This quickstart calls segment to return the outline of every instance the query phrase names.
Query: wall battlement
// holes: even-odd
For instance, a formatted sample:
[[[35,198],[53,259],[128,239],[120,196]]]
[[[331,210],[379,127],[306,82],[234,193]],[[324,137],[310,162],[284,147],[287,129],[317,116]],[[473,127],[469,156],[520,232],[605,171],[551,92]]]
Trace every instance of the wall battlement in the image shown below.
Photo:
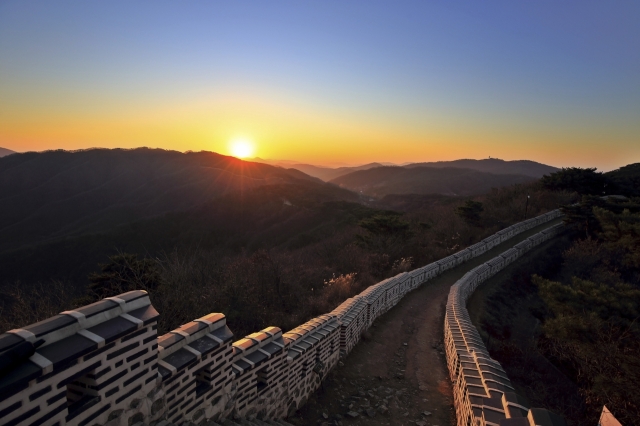
[[[193,321],[162,336],[157,336],[158,315],[145,291],[133,291],[61,314],[35,324],[0,335],[0,425],[114,426],[153,425],[165,420],[176,424],[228,418],[282,419],[305,403],[342,356],[347,356],[374,320],[397,304],[403,296],[442,272],[482,254],[496,245],[520,233],[561,216],[556,210],[509,227],[464,250],[418,269],[382,281],[347,300],[331,312],[313,319],[286,333],[276,327],[270,327],[236,341],[222,313],[213,313]],[[488,355],[469,321],[447,335],[467,340],[474,354],[460,353],[456,359],[447,358],[451,368],[461,369],[461,359],[490,370],[495,376],[492,383],[505,385],[506,375]],[[474,280],[485,279],[534,245],[554,235],[559,226],[555,226],[521,243],[495,264],[484,264],[474,270]],[[463,308],[447,304],[447,321],[465,319]],[[470,288],[456,284],[454,294],[460,299]],[[454,369],[456,380],[462,376]]]
[[[564,420],[555,414],[544,409],[531,408],[528,401],[516,393],[507,375],[498,362],[492,359],[477,330],[473,325],[466,308],[467,301],[479,285],[537,245],[554,237],[562,228],[563,224],[556,224],[541,232],[534,235],[467,273],[451,287],[447,301],[444,328],[447,364],[453,386],[454,402],[458,426],[518,426],[535,426],[539,425],[552,426],[565,426]]]

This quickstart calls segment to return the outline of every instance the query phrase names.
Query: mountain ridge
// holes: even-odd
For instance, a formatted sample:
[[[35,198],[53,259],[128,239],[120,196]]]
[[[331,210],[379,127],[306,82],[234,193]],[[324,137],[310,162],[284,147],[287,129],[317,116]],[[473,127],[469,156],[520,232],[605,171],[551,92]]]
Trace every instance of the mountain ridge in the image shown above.
[[[0,147],[0,158],[3,157],[13,154],[17,153],[16,152],[5,148]]]
[[[113,149],[95,149],[71,152],[62,150],[37,153],[20,153],[0,158],[0,203],[8,207],[0,210],[0,250],[81,233],[99,231],[125,223],[170,212],[186,210],[225,194],[245,191],[268,185],[306,182],[321,185],[327,184],[294,169],[284,169],[264,164],[248,162],[210,152],[186,153],[156,149],[140,148],[131,150]]]
[[[326,182],[330,181],[341,176],[360,170],[367,170],[372,168],[383,167],[383,163],[373,162],[375,163],[370,163],[359,166],[349,166],[333,168],[310,165],[311,164],[294,164],[289,167],[301,171],[310,176],[316,177]]]
[[[373,162],[356,166],[342,166],[334,167],[324,166],[287,160],[266,160],[258,158],[250,160],[290,169],[296,169],[312,176],[328,182],[353,172],[379,167],[399,167],[410,168],[421,167],[444,168],[449,167],[469,169],[496,174],[515,174],[539,178],[546,174],[552,173],[559,170],[558,168],[530,160],[503,160],[494,158],[484,159],[462,159],[447,161],[408,163]]]
[[[480,160],[472,159],[463,159],[448,161],[413,163],[403,167],[407,168],[424,167],[443,168],[451,167],[469,169],[496,174],[517,174],[539,178],[546,174],[555,172],[561,169],[530,160],[514,160],[508,161],[494,158]]]
[[[466,196],[477,195],[487,192],[493,188],[531,182],[537,178],[516,174],[495,174],[469,169],[446,167],[442,168],[438,167],[417,166],[415,167],[381,167],[358,171],[337,178],[329,182],[339,186],[371,197],[380,198],[390,194],[439,194],[453,196]]]

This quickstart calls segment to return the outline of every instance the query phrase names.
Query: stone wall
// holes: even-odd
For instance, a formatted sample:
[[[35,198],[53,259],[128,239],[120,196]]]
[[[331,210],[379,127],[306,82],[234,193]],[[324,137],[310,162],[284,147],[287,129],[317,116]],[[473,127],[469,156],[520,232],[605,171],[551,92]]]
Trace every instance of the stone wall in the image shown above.
[[[156,424],[165,419],[175,424],[228,418],[267,419],[283,418],[304,404],[341,357],[347,356],[376,318],[390,309],[406,294],[442,272],[477,256],[515,235],[558,217],[561,213],[556,210],[509,227],[464,250],[416,270],[398,275],[371,286],[360,294],[347,300],[331,312],[313,319],[284,334],[278,327],[270,327],[236,341],[223,314],[213,313],[195,320],[158,338],[156,326],[159,315],[151,305],[146,291],[134,291],[100,301],[29,326],[0,335],[0,425],[27,425],[130,426],[138,424]],[[507,256],[474,269],[475,282],[492,274],[533,246],[555,234],[556,226],[517,245]],[[449,357],[452,378],[460,378],[460,357],[483,357],[493,366],[477,335],[469,336],[477,351]],[[447,306],[447,321],[456,320],[460,306]],[[456,284],[454,295],[468,297],[469,287]],[[495,366],[497,380],[507,380],[501,369]],[[448,342],[452,344],[452,329],[447,331]],[[468,323],[469,334],[476,330]],[[467,401],[459,395],[457,401]]]
[[[530,408],[526,399],[515,393],[513,387],[501,365],[491,358],[478,332],[471,322],[466,306],[468,299],[480,284],[507,266],[535,246],[554,237],[563,225],[557,224],[519,243],[509,250],[468,272],[451,287],[447,302],[444,332],[447,363],[453,385],[454,403],[458,426],[518,426],[534,426],[538,425],[553,426],[565,425],[564,419],[544,409]]]

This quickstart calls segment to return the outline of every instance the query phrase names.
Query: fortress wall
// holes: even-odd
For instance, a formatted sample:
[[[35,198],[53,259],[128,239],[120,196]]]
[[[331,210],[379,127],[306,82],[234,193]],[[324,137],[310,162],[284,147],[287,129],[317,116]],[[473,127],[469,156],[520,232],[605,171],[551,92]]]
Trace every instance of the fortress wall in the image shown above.
[[[156,369],[158,351],[156,325],[159,315],[151,305],[146,291],[133,291],[86,306],[73,311],[68,311],[38,323],[0,335],[0,348],[3,352],[3,367],[10,367],[0,378],[0,425],[33,425],[76,424],[81,426],[106,423],[112,413],[139,415],[144,418],[150,416],[150,406],[147,394],[155,388],[158,375]],[[135,408],[131,408],[132,401],[138,401]],[[12,354],[16,358],[7,360]]]
[[[221,314],[211,314],[186,324],[159,338],[158,384],[155,395],[155,406],[150,421],[165,418],[171,421],[198,415],[193,409],[198,407],[205,401],[220,410],[225,401],[221,400],[229,393],[232,376],[229,365],[233,357],[232,339],[233,335],[226,325],[226,318]]]
[[[467,301],[479,285],[537,245],[554,237],[562,228],[563,224],[557,224],[531,237],[467,273],[451,287],[447,302],[444,327],[446,358],[452,384],[458,426],[479,425],[503,426],[514,425],[564,425],[564,420],[555,414],[543,409],[530,408],[526,399],[516,393],[506,374],[499,363],[491,358],[477,330],[472,324],[466,306]]]
[[[500,242],[561,215],[557,210],[512,226],[464,250],[418,269],[381,281],[344,302],[333,311],[313,319],[284,334],[278,327],[270,327],[236,341],[222,313],[212,313],[159,337],[155,328],[159,315],[151,305],[146,291],[133,291],[55,316],[44,321],[0,335],[0,425],[24,425],[133,426],[139,423],[152,425],[165,420],[176,424],[228,418],[284,418],[304,404],[339,360],[348,354],[375,320],[398,303],[402,297],[442,272],[482,254]],[[476,286],[535,245],[555,235],[557,226],[533,236],[492,262],[479,266],[453,286],[448,300],[445,332],[447,347],[447,361],[455,389],[469,389],[486,396],[487,389],[509,390],[508,379],[498,364],[490,358],[468,317],[463,304]],[[456,392],[454,396],[461,413],[472,413],[479,408],[475,395]]]
[[[311,393],[315,391],[329,372],[338,362],[341,352],[342,329],[337,317],[333,313],[315,318],[285,334],[288,349],[287,364],[288,374],[284,374],[287,378],[287,395],[285,396],[286,410],[280,413],[280,417],[285,417],[289,413],[293,412],[305,403]]]

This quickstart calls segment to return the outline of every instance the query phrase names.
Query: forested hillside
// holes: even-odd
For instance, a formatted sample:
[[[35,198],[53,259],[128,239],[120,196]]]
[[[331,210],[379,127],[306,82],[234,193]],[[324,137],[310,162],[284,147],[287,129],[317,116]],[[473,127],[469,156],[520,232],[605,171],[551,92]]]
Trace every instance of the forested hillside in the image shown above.
[[[0,231],[0,251],[25,245],[88,232],[102,231],[118,225],[174,211],[184,211],[227,193],[244,191],[263,186],[315,179],[293,169],[288,170],[263,164],[247,162],[210,152],[187,153],[142,148],[133,150],[113,149],[94,149],[76,152],[62,151],[36,152],[10,155],[0,159]]]
[[[446,256],[524,218],[526,208],[530,216],[553,209],[571,199],[571,194],[542,190],[533,185],[522,185],[496,190],[473,199],[482,206],[476,221],[457,214],[469,199],[445,197],[434,204],[419,206],[404,213],[361,205],[354,194],[331,185],[299,180],[292,184],[266,186],[220,197],[191,210],[138,221],[104,233],[89,234],[0,254],[0,268],[2,272],[2,324],[4,328],[19,326],[105,295],[136,288],[148,288],[155,307],[163,314],[159,332],[164,332],[198,316],[211,312],[225,312],[235,333],[241,335],[275,324],[286,329],[332,309],[348,297],[385,278]]]

